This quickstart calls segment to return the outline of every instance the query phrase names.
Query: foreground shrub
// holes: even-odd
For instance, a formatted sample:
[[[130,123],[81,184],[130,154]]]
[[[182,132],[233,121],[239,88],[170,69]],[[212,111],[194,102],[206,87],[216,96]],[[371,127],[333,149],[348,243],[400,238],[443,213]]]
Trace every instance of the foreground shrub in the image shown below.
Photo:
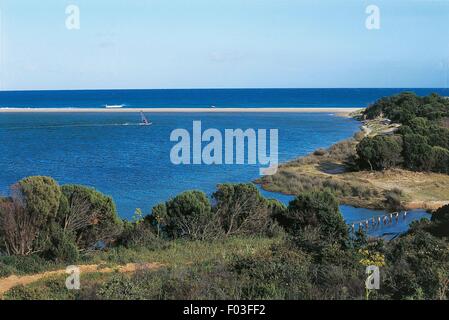
[[[216,223],[213,223],[213,216],[210,203],[207,197],[203,192],[197,191],[187,191],[166,202],[166,216],[161,219],[165,222],[164,228],[168,236],[173,239],[180,237],[198,240],[209,238],[215,236],[216,227]]]
[[[0,232],[5,244],[5,249],[8,254],[19,255],[28,255],[42,250],[49,237],[49,226],[51,222],[55,217],[58,209],[61,195],[61,191],[59,186],[52,178],[37,176],[23,179],[13,186],[11,198],[0,203]]]
[[[432,215],[432,220],[431,218],[432,223],[429,229],[432,234],[439,237],[445,237],[449,238],[449,204],[442,207],[435,211]]]
[[[78,248],[82,250],[85,249],[92,249],[99,245],[105,246],[112,242],[121,232],[123,224],[118,216],[115,205],[111,197],[106,196],[94,189],[78,185],[66,185],[62,187],[61,204],[58,213],[56,221],[66,233],[74,234]]]
[[[339,205],[338,201],[330,191],[327,190],[323,191],[315,191],[301,194],[294,200],[289,203],[288,210],[285,215],[279,217],[279,224],[284,227],[286,231],[292,235],[297,236],[306,228],[318,228],[320,239],[326,241],[343,243],[348,240],[348,232],[347,227],[339,210]]]
[[[166,241],[161,238],[155,231],[155,227],[151,225],[148,220],[146,220],[136,223],[131,223],[129,222],[125,223],[122,234],[118,238],[117,242],[117,246],[123,246],[127,248],[145,247],[151,249],[161,249],[166,245]]]
[[[214,210],[221,226],[226,236],[237,235],[258,235],[265,234],[272,227],[273,221],[270,217],[277,211],[282,210],[282,205],[274,201],[269,201],[261,196],[259,191],[254,184],[222,184],[217,187],[217,191],[212,196],[215,202]]]
[[[449,291],[448,290],[447,279],[449,275],[449,247],[447,242],[437,238],[422,230],[417,230],[396,240],[388,247],[384,280],[381,284],[381,292],[385,298],[398,299],[447,299]]]

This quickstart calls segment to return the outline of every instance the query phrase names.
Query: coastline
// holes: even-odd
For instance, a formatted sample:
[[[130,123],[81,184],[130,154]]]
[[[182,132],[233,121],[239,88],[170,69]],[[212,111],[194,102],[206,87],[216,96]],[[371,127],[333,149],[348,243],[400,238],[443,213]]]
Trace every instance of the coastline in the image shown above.
[[[262,112],[271,113],[334,113],[341,116],[348,116],[352,113],[362,110],[364,108],[344,108],[338,107],[334,108],[331,107],[327,108],[0,108],[0,113],[134,113],[143,111],[149,113],[264,113]]]
[[[443,173],[427,172],[417,172],[399,168],[394,168],[382,171],[353,171],[347,168],[346,158],[355,152],[355,148],[362,137],[388,133],[398,129],[394,124],[386,125],[375,120],[363,121],[361,128],[353,137],[336,143],[325,149],[321,149],[323,154],[315,151],[299,158],[280,164],[277,174],[270,176],[264,176],[253,181],[266,191],[288,195],[294,195],[305,186],[312,185],[312,188],[333,188],[341,204],[359,208],[364,208],[376,210],[389,210],[386,200],[386,195],[393,190],[400,189],[403,193],[401,197],[401,205],[404,210],[413,210],[417,209],[433,211],[449,203],[449,176]],[[357,120],[361,120],[355,115],[349,115]],[[343,149],[345,156],[340,156]],[[308,191],[306,187],[304,191]]]

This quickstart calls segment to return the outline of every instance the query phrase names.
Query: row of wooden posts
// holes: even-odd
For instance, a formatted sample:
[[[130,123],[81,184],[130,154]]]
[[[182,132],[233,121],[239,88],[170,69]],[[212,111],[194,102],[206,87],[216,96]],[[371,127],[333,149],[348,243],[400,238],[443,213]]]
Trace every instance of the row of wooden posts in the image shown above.
[[[387,214],[380,216],[373,217],[369,219],[353,222],[351,224],[351,228],[352,232],[356,232],[356,228],[358,225],[358,230],[362,230],[366,231],[384,226],[391,225],[394,223],[398,223],[401,216],[404,220],[407,215],[407,210],[402,213],[396,212]]]

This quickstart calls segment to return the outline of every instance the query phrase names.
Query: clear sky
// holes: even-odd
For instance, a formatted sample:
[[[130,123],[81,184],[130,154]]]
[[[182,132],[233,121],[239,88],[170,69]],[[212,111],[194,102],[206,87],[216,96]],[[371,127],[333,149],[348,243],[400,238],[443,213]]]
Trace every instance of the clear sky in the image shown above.
[[[449,0],[260,0],[0,0],[1,19],[0,42],[0,90],[38,89],[169,88],[336,87],[449,87]],[[80,7],[80,30],[66,29],[66,7],[72,3]],[[377,5],[380,10],[380,30],[368,30],[365,26],[367,5]]]

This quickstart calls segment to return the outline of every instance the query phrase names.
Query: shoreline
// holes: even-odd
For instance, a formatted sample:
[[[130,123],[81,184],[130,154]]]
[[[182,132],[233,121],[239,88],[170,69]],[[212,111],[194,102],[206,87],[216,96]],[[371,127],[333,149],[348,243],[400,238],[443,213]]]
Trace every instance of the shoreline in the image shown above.
[[[364,109],[365,108],[343,108],[339,107],[335,108],[330,107],[322,108],[274,108],[269,108],[0,108],[0,113],[134,113],[138,112],[155,113],[264,113],[262,112],[271,113],[335,113],[341,115],[348,115],[354,112]]]
[[[265,191],[291,196],[297,194],[298,190],[283,183],[288,179],[290,184],[295,184],[299,187],[312,181],[317,183],[316,188],[321,187],[328,182],[333,186],[341,205],[347,205],[357,208],[363,208],[375,210],[388,210],[385,195],[398,187],[404,193],[401,197],[401,205],[403,210],[420,210],[433,211],[449,203],[449,192],[444,191],[449,189],[449,176],[441,173],[427,172],[416,172],[399,168],[394,168],[378,172],[374,171],[348,171],[343,160],[338,158],[333,158],[332,153],[333,147],[337,151],[348,147],[348,143],[353,148],[359,141],[354,137],[336,143],[325,149],[326,155],[317,155],[313,152],[290,161],[280,164],[277,173],[272,176],[264,176],[252,181]],[[369,123],[365,123],[357,133],[362,133],[366,136],[381,134],[387,132],[391,132],[391,125],[382,125],[378,128],[372,119]],[[357,191],[358,194],[345,194],[350,188],[350,192]],[[367,196],[363,193],[370,193],[375,190],[378,194],[373,193]],[[361,121],[354,116],[355,120]]]

